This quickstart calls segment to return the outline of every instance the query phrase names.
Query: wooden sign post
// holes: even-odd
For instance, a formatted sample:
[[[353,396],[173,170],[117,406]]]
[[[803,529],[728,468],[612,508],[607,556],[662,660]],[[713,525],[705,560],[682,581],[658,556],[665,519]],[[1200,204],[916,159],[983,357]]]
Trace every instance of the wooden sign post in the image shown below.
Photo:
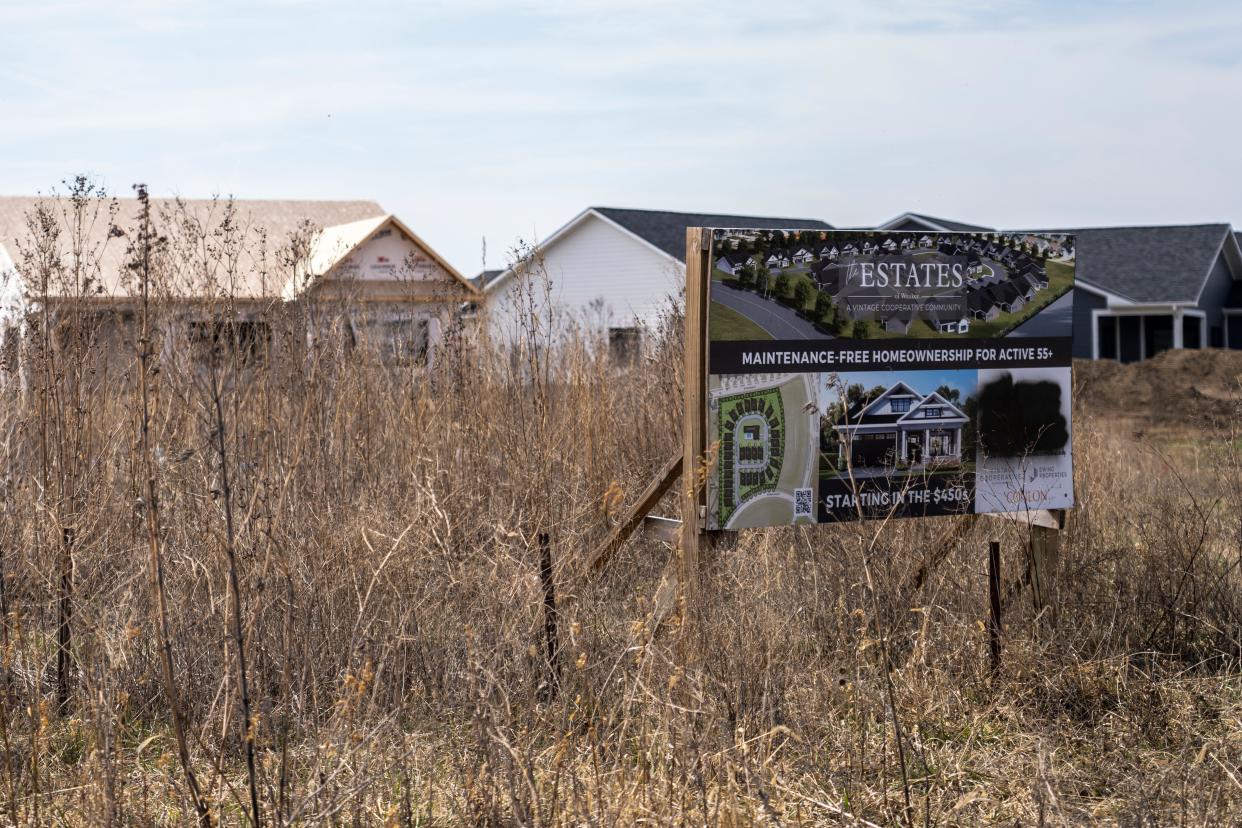
[[[682,614],[682,639],[686,642],[694,624],[700,549],[703,545],[706,503],[707,417],[706,405],[707,375],[707,311],[710,264],[711,231],[701,228],[687,228],[687,242],[685,314],[682,449],[682,523],[679,547],[678,574]]]

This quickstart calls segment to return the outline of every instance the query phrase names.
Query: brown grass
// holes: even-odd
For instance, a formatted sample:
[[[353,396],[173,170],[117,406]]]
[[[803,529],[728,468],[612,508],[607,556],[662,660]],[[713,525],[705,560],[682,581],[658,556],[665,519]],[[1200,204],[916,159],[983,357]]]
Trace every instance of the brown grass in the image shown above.
[[[1067,530],[1056,588],[1057,622],[1034,618],[1025,591],[1006,608],[1004,668],[994,677],[986,669],[986,541],[1002,540],[1006,583],[1020,576],[1027,532],[1011,521],[980,520],[911,595],[909,579],[952,519],[750,531],[705,561],[699,593],[702,613],[689,670],[675,648],[676,615],[652,638],[643,623],[670,549],[656,541],[633,540],[597,580],[578,577],[587,551],[678,445],[680,342],[661,333],[638,367],[610,366],[601,342],[568,330],[553,347],[534,304],[526,338],[510,351],[473,337],[453,337],[433,370],[383,364],[360,349],[347,354],[327,343],[305,349],[305,316],[343,309],[275,308],[271,352],[253,363],[227,352],[198,361],[155,358],[147,373],[156,504],[144,495],[138,350],[117,345],[102,362],[77,313],[63,309],[42,348],[34,318],[26,390],[7,389],[1,411],[6,463],[0,527],[4,612],[0,819],[16,824],[181,824],[194,820],[160,665],[160,627],[150,580],[149,506],[156,505],[177,705],[187,736],[189,762],[215,821],[244,824],[257,809],[264,824],[451,825],[702,824],[1225,824],[1242,812],[1242,580],[1242,494],[1238,446],[1228,435],[1199,438],[1211,458],[1195,471],[1086,410],[1075,413],[1078,507]],[[546,687],[538,532],[550,532],[560,604],[561,692]],[[70,601],[65,707],[57,710],[61,600]],[[154,330],[166,330],[177,308],[157,297],[151,309]],[[254,745],[256,805],[251,803],[246,743]],[[249,725],[239,699],[241,676],[248,680]],[[176,267],[170,247],[156,260],[165,273]],[[59,561],[72,559],[67,600]],[[236,594],[230,592],[230,549],[235,553]]]

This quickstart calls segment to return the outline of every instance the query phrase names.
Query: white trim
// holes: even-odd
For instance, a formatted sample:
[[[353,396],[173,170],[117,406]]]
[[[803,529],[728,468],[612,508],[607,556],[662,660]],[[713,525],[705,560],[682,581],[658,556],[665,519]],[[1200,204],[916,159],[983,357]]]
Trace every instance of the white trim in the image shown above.
[[[906,422],[926,422],[955,421],[960,418],[963,422],[968,419],[962,410],[946,399],[937,392],[933,391],[923,398],[898,420],[899,423]],[[956,412],[956,416],[947,418],[912,418],[913,414],[934,398],[938,401],[934,405]]]
[[[1227,239],[1228,251],[1232,252],[1234,260],[1237,263],[1238,271],[1242,271],[1242,243],[1240,243],[1231,225],[1229,226],[1229,239],[1233,239],[1231,245]],[[1226,257],[1227,261],[1230,257],[1227,253]]]
[[[640,242],[678,266],[684,269],[685,263],[681,260],[669,254],[643,237],[637,234],[593,208],[591,208],[591,212],[606,223],[612,226],[626,235]]]
[[[534,249],[545,254],[554,244],[589,217],[594,217],[640,243],[677,266],[684,269],[685,263],[653,244],[651,242],[601,213],[595,207],[588,207],[544,240],[536,243]],[[489,293],[511,278],[522,263],[508,268],[489,283],[483,292]]]
[[[548,238],[535,244],[535,250],[545,250],[549,245],[554,243],[562,236],[595,211],[589,206],[559,228]],[[517,265],[507,268],[484,287],[484,294],[493,292],[501,283],[505,282],[515,274],[515,270],[521,263]]]
[[[1105,299],[1109,302],[1110,306],[1115,303],[1121,305],[1129,305],[1134,304],[1134,301],[1121,295],[1093,285],[1089,282],[1076,275],[1074,280],[1073,287],[1075,289],[1081,288],[1090,293],[1092,293]]]
[[[1207,348],[1207,315],[1205,311],[1190,307],[1186,307],[1186,303],[1169,303],[1160,305],[1137,305],[1091,309],[1092,359],[1099,360],[1099,320],[1104,317],[1115,318],[1138,316],[1139,320],[1139,329],[1140,361],[1147,359],[1145,330],[1147,317],[1170,317],[1173,321],[1173,349],[1184,349],[1181,319],[1187,315],[1200,319],[1200,349]],[[1120,324],[1114,324],[1114,359],[1121,361],[1121,349]],[[1238,313],[1242,316],[1242,309],[1238,309]]]
[[[320,273],[308,272],[300,276],[296,272],[283,287],[280,295],[287,301],[296,300],[332,277],[337,268],[352,254],[372,240],[385,228],[395,229],[401,234],[416,248],[431,258],[433,262],[464,287],[469,295],[462,298],[467,300],[481,298],[484,293],[441,256],[394,214],[384,214],[346,224],[375,222],[374,226],[361,238],[345,247],[329,252],[332,257]],[[315,245],[319,244],[325,231],[345,225],[333,225],[320,230],[314,241]],[[450,301],[459,301],[456,296]]]
[[[1231,225],[1225,224],[1225,234],[1211,260],[1207,272],[1201,279],[1200,286],[1193,304],[1198,305],[1202,297],[1204,291],[1214,269],[1224,250],[1225,244],[1231,239],[1235,239]],[[1227,261],[1226,268],[1230,269]]]
[[[900,379],[897,383],[887,389],[859,412],[858,417],[860,421],[870,412],[873,407],[893,396],[895,391],[900,388],[904,388],[908,392],[908,396],[921,400],[923,395]]]
[[[1176,302],[1153,304],[1137,304],[1097,309],[1093,309],[1093,312],[1122,316],[1159,316],[1163,315],[1170,316],[1179,311],[1185,314],[1200,315],[1206,315],[1205,311],[1199,310],[1189,303]]]
[[[1228,318],[1242,315],[1242,308],[1222,308],[1223,323],[1222,327],[1223,339],[1223,347],[1230,350],[1229,337],[1229,331]],[[1204,334],[1201,329],[1201,336]]]

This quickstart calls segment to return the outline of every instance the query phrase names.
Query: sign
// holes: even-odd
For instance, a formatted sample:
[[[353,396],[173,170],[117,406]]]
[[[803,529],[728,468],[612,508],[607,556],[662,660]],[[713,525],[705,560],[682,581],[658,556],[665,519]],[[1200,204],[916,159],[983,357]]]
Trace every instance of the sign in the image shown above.
[[[717,453],[706,491],[707,529],[724,529],[876,518],[1061,509],[1073,506],[1070,397],[1075,247],[1073,236],[1043,233],[960,233],[734,229],[711,231],[706,313],[706,437]]]

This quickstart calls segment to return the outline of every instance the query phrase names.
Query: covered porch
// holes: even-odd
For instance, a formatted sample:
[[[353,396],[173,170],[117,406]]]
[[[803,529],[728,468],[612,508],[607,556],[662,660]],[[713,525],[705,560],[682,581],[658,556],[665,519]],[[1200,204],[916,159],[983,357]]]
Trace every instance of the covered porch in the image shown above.
[[[1206,312],[1194,308],[1166,305],[1114,307],[1092,310],[1092,346],[1094,359],[1110,359],[1125,363],[1151,358],[1163,351],[1173,349],[1201,349],[1209,346]]]
[[[851,466],[856,468],[892,466],[898,463],[913,466],[936,465],[961,461],[961,427],[928,426],[893,430],[863,431],[844,434],[838,446],[838,463],[843,465],[848,451]]]

